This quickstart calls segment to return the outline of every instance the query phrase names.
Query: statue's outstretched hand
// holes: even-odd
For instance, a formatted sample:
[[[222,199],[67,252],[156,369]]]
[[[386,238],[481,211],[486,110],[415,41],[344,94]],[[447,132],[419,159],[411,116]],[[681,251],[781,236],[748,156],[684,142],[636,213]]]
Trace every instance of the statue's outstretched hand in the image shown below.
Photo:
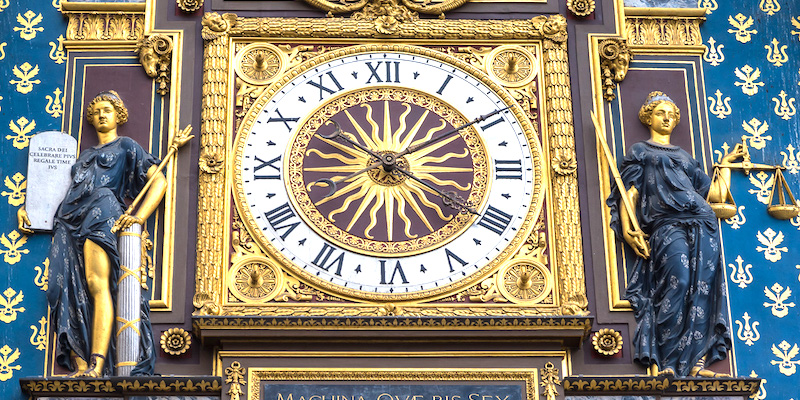
[[[732,163],[741,158],[744,158],[748,153],[747,149],[739,142],[731,151],[726,154],[719,160],[721,165]]]
[[[143,219],[134,215],[127,214],[123,214],[115,223],[111,230],[112,233],[123,232],[128,228],[135,223],[142,224],[144,223]]]
[[[33,234],[35,232],[24,225],[31,225],[31,221],[30,221],[26,210],[24,206],[19,208],[17,212],[18,228],[19,231],[27,235]]]
[[[649,242],[646,235],[641,231],[627,230],[623,236],[625,240],[631,247],[637,255],[647,260],[650,256],[650,251]]]

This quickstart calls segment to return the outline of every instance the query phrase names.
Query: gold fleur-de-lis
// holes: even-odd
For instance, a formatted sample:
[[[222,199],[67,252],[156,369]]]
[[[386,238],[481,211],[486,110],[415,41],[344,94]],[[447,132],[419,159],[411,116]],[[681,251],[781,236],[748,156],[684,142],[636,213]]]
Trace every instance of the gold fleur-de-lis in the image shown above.
[[[760,10],[766,13],[771,16],[780,11],[781,7],[778,0],[762,0],[759,4]]]
[[[39,328],[35,325],[30,326],[33,332],[29,340],[32,346],[36,346],[37,350],[45,350],[47,343],[47,326],[48,322],[47,318],[43,316],[39,321]]]
[[[714,37],[709,37],[709,45],[705,46],[705,51],[703,57],[704,60],[709,63],[713,66],[717,66],[724,61],[725,57],[722,51],[725,45],[721,44],[715,47],[716,43]]]
[[[750,396],[750,399],[757,400],[763,400],[767,397],[766,386],[767,380],[765,379],[761,379],[761,383],[759,387],[759,389],[757,393]],[[751,374],[749,376],[752,378],[757,378],[759,377],[755,372],[754,370],[751,370]]]
[[[4,47],[7,46],[7,42],[4,42],[0,43],[0,60],[2,60],[4,59],[6,55],[5,52]]]
[[[7,135],[5,139],[11,140],[14,147],[18,149],[25,149],[29,144],[30,136],[27,135],[37,126],[34,120],[29,121],[24,117],[20,117],[15,123],[13,120],[9,122],[9,127],[14,134],[15,135]]]
[[[790,18],[790,20],[793,26],[798,29],[798,31],[792,30],[791,33],[793,35],[798,35],[798,40],[800,40],[800,17],[796,17],[794,18]]]
[[[792,347],[787,341],[784,340],[776,347],[774,343],[771,348],[774,355],[781,360],[772,360],[769,362],[773,365],[778,365],[780,373],[790,376],[796,373],[796,366],[800,364],[800,360],[793,360],[800,353],[800,349],[795,343]]]
[[[777,247],[784,241],[784,234],[780,231],[776,232],[770,228],[767,228],[762,235],[761,231],[757,231],[757,240],[766,247],[759,246],[755,249],[758,251],[763,252],[766,259],[773,262],[776,262],[782,258],[782,252],[788,252],[788,247]]]
[[[25,202],[25,191],[27,183],[24,176],[18,172],[10,177],[6,176],[4,181],[5,185],[10,191],[6,191],[0,192],[0,195],[4,196],[8,196],[8,203],[13,206],[19,206]]]
[[[798,216],[791,219],[790,218],[790,223],[794,226],[798,227],[798,230],[800,230],[800,216]]]
[[[750,271],[753,265],[749,264],[743,265],[744,261],[739,254],[735,260],[737,265],[730,263],[728,265],[732,270],[730,277],[732,282],[737,285],[741,288],[746,288],[748,284],[752,283],[753,277]]]
[[[770,288],[765,287],[764,291],[766,297],[773,302],[763,302],[764,307],[771,308],[773,315],[779,318],[785,317],[788,313],[790,307],[796,307],[794,302],[784,303],[788,300],[792,293],[791,289],[787,287],[784,289],[780,284],[776,283]]]
[[[0,243],[5,249],[0,249],[0,254],[4,255],[4,261],[9,264],[13,265],[20,261],[22,255],[30,253],[28,249],[22,249],[21,247],[25,245],[27,241],[27,236],[22,236],[15,230],[13,230],[8,234],[8,238],[5,234],[0,235]]]
[[[0,350],[0,381],[6,381],[12,378],[13,374],[13,371],[22,369],[22,367],[18,365],[11,365],[19,359],[20,353],[19,349],[11,349],[8,345],[4,345]]]
[[[788,61],[788,56],[786,52],[787,45],[779,46],[779,41],[774,37],[770,43],[773,46],[767,45],[764,46],[767,51],[767,55],[766,57],[767,61],[771,63],[777,67],[781,66]]]
[[[738,326],[737,335],[738,339],[744,342],[749,346],[751,346],[760,339],[760,334],[757,330],[757,327],[760,323],[754,320],[752,324],[749,322],[751,318],[747,312],[745,312],[742,318],[744,319],[744,323],[738,320],[734,321]]]
[[[722,98],[722,94],[720,90],[715,90],[717,91],[713,94],[717,97],[708,97],[710,104],[709,108],[710,108],[712,114],[716,116],[717,118],[722,119],[731,114],[732,110],[730,106],[730,102],[731,98],[729,97]]]
[[[779,92],[780,101],[774,97],[772,99],[775,103],[774,112],[775,110],[776,115],[780,117],[785,120],[789,120],[795,115],[797,110],[794,105],[795,98],[789,98],[788,103],[786,98],[787,94],[782,89],[780,93]]]
[[[735,29],[728,29],[728,33],[734,33],[736,40],[742,43],[748,43],[751,39],[751,35],[757,34],[757,30],[753,29],[748,29],[753,25],[754,21],[753,18],[744,15],[739,13],[735,16],[729,16],[728,21]]]
[[[768,204],[770,195],[774,181],[774,176],[763,171],[760,171],[756,174],[749,174],[749,182],[757,188],[755,189],[749,189],[748,193],[756,195],[758,201],[764,204]]]
[[[730,225],[732,229],[738,229],[747,221],[743,213],[745,206],[738,206],[737,214],[732,217],[725,220],[726,223]]]
[[[781,151],[780,153],[783,157],[782,165],[789,173],[794,174],[798,174],[800,171],[800,150],[795,154],[795,149],[790,143],[786,148],[787,152]]]
[[[712,14],[712,12],[717,10],[718,6],[717,1],[715,0],[698,0],[698,7],[696,8],[705,8],[707,14]]]
[[[714,150],[714,154],[715,154],[717,158],[717,162],[720,163],[723,155],[728,154],[730,147],[727,143],[728,142],[724,142],[721,146],[721,150]]]
[[[761,72],[759,68],[754,69],[747,64],[740,69],[735,67],[734,73],[742,82],[735,82],[735,86],[741,86],[743,93],[751,96],[757,94],[759,86],[764,86],[764,82],[755,82],[760,78]]]
[[[743,121],[742,125],[743,129],[750,135],[742,135],[742,140],[749,140],[749,145],[754,148],[760,150],[766,146],[766,141],[773,138],[769,135],[764,135],[770,127],[765,120],[762,124],[762,122],[754,118],[749,121],[750,122]]]
[[[3,293],[3,296],[0,296],[0,321],[7,323],[9,323],[17,319],[17,314],[25,311],[25,307],[15,307],[23,301],[24,297],[22,291],[18,292],[11,288],[7,288]]]
[[[51,5],[58,10],[60,9],[60,6],[61,0],[52,0]]]
[[[48,287],[49,265],[49,258],[45,258],[43,262],[43,268],[39,266],[33,268],[38,272],[34,280],[34,284],[39,287],[43,291],[47,291]]]
[[[60,35],[55,42],[49,42],[51,49],[49,56],[55,63],[60,64],[64,63],[67,58],[63,46],[64,36]]]
[[[63,108],[60,88],[56,88],[52,96],[49,95],[45,96],[48,102],[44,110],[53,117],[56,118],[60,117],[63,113]]]
[[[16,20],[23,26],[21,27],[15,27],[12,29],[16,32],[20,32],[21,39],[30,40],[36,37],[37,32],[41,32],[45,29],[42,27],[34,27],[42,22],[42,14],[37,14],[31,10],[27,10],[24,15],[17,14]]]
[[[32,91],[34,84],[39,84],[42,82],[37,79],[33,79],[39,72],[39,65],[31,66],[27,61],[18,67],[15,65],[12,70],[13,74],[20,80],[10,80],[9,83],[16,85],[16,89],[19,93],[26,94]]]
[[[9,0],[0,0],[0,12],[1,12],[10,5],[10,4]]]

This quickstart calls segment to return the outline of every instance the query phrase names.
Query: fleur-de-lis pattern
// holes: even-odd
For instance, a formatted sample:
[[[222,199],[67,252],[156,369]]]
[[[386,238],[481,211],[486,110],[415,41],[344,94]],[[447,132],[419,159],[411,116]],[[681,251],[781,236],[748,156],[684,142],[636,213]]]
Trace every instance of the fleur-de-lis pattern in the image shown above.
[[[773,262],[779,261],[782,257],[782,252],[788,252],[788,247],[784,246],[778,247],[784,242],[784,234],[780,231],[776,232],[771,228],[767,228],[764,232],[758,231],[757,236],[758,241],[765,246],[757,246],[756,250],[764,253],[765,260],[766,259]]]
[[[776,346],[773,343],[772,348],[773,354],[780,360],[773,360],[769,362],[773,365],[778,365],[780,373],[790,376],[795,374],[797,365],[800,364],[800,360],[794,360],[800,352],[800,349],[797,344],[791,345],[786,341],[784,340]]]
[[[721,44],[715,47],[716,42],[713,37],[710,37],[708,41],[709,45],[704,47],[706,48],[703,58],[708,63],[713,66],[718,66],[724,61],[725,57],[722,50],[725,46]]]
[[[771,288],[764,288],[764,293],[767,298],[773,302],[764,302],[763,306],[772,310],[772,315],[779,318],[782,318],[789,314],[789,309],[795,307],[795,302],[786,302],[792,294],[791,288],[785,288],[776,282]]]
[[[759,87],[764,86],[764,83],[757,80],[761,77],[761,72],[759,68],[754,68],[747,64],[745,64],[741,69],[737,68],[734,71],[735,75],[743,82],[736,82],[735,85],[741,87],[743,93],[752,96],[758,93]]]
[[[730,115],[732,111],[730,104],[731,97],[722,97],[723,95],[720,90],[716,90],[714,94],[715,97],[708,97],[709,103],[710,101],[709,108],[710,112],[718,118],[723,119]]]
[[[0,127],[2,131],[0,138],[0,213],[6,217],[0,219],[0,267],[4,268],[4,281],[0,290],[0,337],[4,338],[0,345],[0,399],[27,400],[18,383],[19,376],[45,375],[46,348],[52,349],[47,337],[48,313],[45,291],[48,286],[49,260],[46,259],[51,237],[46,234],[26,236],[17,231],[16,211],[24,204],[27,188],[27,155],[30,137],[39,132],[49,130],[61,130],[66,96],[64,88],[66,66],[68,62],[65,45],[67,19],[60,13],[58,0],[32,1],[18,1],[0,0],[0,19],[6,29],[0,37]]]
[[[791,119],[796,113],[796,109],[794,104],[795,98],[790,98],[787,102],[787,95],[785,91],[781,90],[779,94],[780,99],[773,97],[772,100],[775,104],[774,110],[775,114],[785,120]]]
[[[765,205],[769,202],[769,198],[774,181],[774,174],[769,174],[763,171],[759,171],[758,173],[749,175],[749,180],[752,185],[756,187],[756,189],[749,189],[747,193],[756,194],[757,200]]]
[[[725,220],[726,223],[730,225],[732,229],[738,229],[747,221],[743,213],[745,206],[738,206],[736,215],[730,218]]]
[[[756,400],[763,400],[765,399],[767,395],[766,386],[767,380],[762,378],[761,381],[758,392],[753,395],[750,396],[751,399]],[[760,376],[753,370],[751,370],[751,372],[749,376],[753,378],[757,378]]]
[[[766,60],[777,67],[781,66],[788,61],[788,56],[786,52],[787,45],[780,46],[779,42],[776,38],[772,38],[771,45],[764,46],[767,51]]]
[[[742,127],[748,135],[742,135],[741,138],[749,141],[749,146],[758,150],[763,149],[766,145],[768,140],[772,140],[772,136],[768,135],[764,135],[769,128],[769,124],[765,121],[760,121],[754,117],[749,121],[742,121]]]
[[[698,8],[706,8],[706,13],[711,15],[714,11],[718,9],[718,4],[716,0],[698,0]]]
[[[736,40],[742,43],[746,43],[751,40],[751,36],[756,34],[758,30],[752,29],[748,29],[754,24],[753,18],[740,13],[735,16],[728,16],[729,25],[733,26],[733,29],[728,29],[728,33],[734,33]]]
[[[759,340],[761,336],[757,329],[757,327],[760,323],[754,320],[752,324],[750,322],[751,317],[746,311],[742,317],[744,324],[740,320],[736,320],[735,323],[738,327],[737,334],[737,338],[745,343],[746,345],[751,346],[757,341]]]
[[[0,192],[0,195],[7,197],[9,205],[15,206],[19,206],[23,204],[25,200],[25,191],[27,183],[24,176],[18,172],[10,177],[5,177],[4,182],[7,190]]]
[[[742,258],[739,254],[735,260],[736,265],[728,263],[728,265],[732,270],[730,276],[731,282],[735,284],[740,288],[745,288],[753,281],[753,277],[750,271],[753,265],[749,264],[743,264],[744,260]]]
[[[786,151],[780,151],[781,156],[783,156],[782,165],[786,170],[786,172],[793,174],[798,174],[800,171],[800,151],[795,153],[795,147],[791,144],[786,145]]]

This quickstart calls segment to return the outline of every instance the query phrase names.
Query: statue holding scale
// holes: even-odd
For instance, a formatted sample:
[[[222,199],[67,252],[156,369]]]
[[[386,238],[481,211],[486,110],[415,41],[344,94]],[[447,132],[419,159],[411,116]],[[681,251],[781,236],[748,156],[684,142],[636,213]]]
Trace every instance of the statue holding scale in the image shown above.
[[[722,167],[713,181],[705,172],[702,165],[684,150],[670,143],[671,134],[680,120],[680,111],[673,101],[662,92],[651,92],[639,112],[639,119],[650,131],[650,139],[633,145],[627,153],[618,172],[595,119],[599,137],[615,179],[607,203],[611,211],[611,227],[638,256],[631,272],[625,297],[630,301],[637,323],[634,339],[635,359],[646,366],[655,366],[664,375],[713,377],[722,375],[706,369],[706,365],[725,358],[731,345],[725,289],[725,279],[717,217],[709,203],[724,203],[730,192],[730,170]],[[722,157],[720,164],[728,164],[745,155],[743,147],[739,145]]]
[[[152,332],[150,327],[148,300],[139,294],[137,299],[122,298],[122,288],[125,277],[140,279],[131,272],[140,266],[126,259],[127,249],[137,246],[122,246],[123,240],[141,231],[141,225],[160,204],[166,189],[166,180],[161,170],[177,149],[193,137],[189,133],[192,127],[187,127],[176,136],[164,161],[159,161],[130,138],[117,135],[117,127],[127,121],[128,112],[117,92],[105,91],[97,95],[88,105],[85,115],[97,132],[99,144],[82,152],[72,167],[69,186],[54,218],[53,239],[49,255],[50,269],[48,301],[53,313],[51,323],[57,335],[56,359],[59,364],[71,370],[73,377],[98,377],[106,375],[119,375],[119,370],[125,370],[124,375],[152,375],[155,360]],[[139,345],[133,344],[135,356],[123,361],[112,339],[125,330],[136,331]],[[29,234],[31,222],[24,207],[18,213],[19,229]],[[128,210],[124,210],[125,198],[136,198]],[[119,347],[130,350],[131,344],[115,343]],[[139,324],[140,329],[127,329],[135,322]],[[116,335],[112,335],[115,319],[118,323]],[[121,315],[133,310],[135,315]]]

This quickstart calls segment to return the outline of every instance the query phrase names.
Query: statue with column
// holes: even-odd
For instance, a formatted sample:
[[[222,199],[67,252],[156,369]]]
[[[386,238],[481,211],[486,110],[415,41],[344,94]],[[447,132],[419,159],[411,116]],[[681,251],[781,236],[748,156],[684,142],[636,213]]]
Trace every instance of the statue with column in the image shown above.
[[[128,120],[128,111],[119,95],[110,89],[95,96],[86,109],[86,117],[97,133],[100,144],[82,151],[72,168],[67,190],[53,218],[53,238],[49,254],[50,272],[47,296],[51,312],[51,325],[56,335],[55,351],[57,363],[71,371],[70,377],[87,377],[145,375],[153,375],[155,360],[153,335],[150,323],[148,298],[142,295],[142,225],[159,205],[166,191],[166,179],[161,171],[180,146],[192,139],[189,126],[176,135],[163,161],[158,160],[132,139],[117,134],[117,127]],[[26,233],[32,233],[26,207],[21,207],[18,213],[19,229]],[[126,199],[134,199],[126,211]]]

